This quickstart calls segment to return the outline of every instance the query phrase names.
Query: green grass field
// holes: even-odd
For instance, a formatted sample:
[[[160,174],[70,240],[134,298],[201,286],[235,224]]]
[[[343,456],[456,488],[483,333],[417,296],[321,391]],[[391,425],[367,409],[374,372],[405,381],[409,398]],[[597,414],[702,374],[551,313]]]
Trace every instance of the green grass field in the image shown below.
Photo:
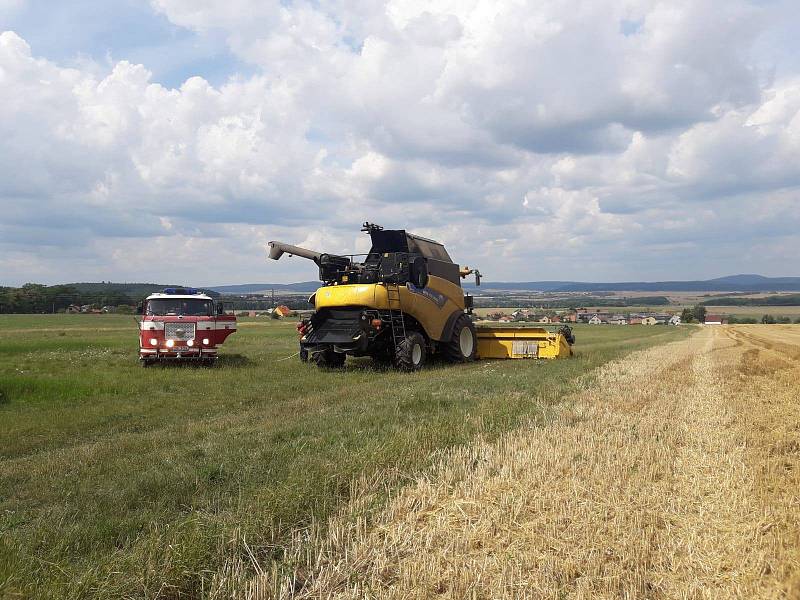
[[[347,497],[354,478],[363,475],[386,476],[387,486],[398,486],[427,466],[433,451],[506,431],[574,389],[581,374],[632,350],[682,337],[690,328],[644,327],[578,327],[575,359],[547,362],[509,361],[433,366],[413,375],[373,369],[369,360],[349,361],[344,371],[326,372],[288,357],[297,351],[294,324],[240,319],[240,329],[223,347],[218,365],[212,369],[176,366],[140,368],[136,360],[137,330],[132,316],[0,316],[0,598],[204,598],[212,576],[244,550],[243,540],[263,565],[281,558],[280,547],[294,529],[331,514]]]

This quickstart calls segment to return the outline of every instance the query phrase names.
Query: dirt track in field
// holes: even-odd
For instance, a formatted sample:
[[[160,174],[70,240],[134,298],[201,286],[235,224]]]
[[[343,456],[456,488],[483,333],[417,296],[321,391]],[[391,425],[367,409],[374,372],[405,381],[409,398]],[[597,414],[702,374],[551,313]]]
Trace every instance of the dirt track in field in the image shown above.
[[[328,532],[306,541],[296,558],[311,567],[300,569],[292,591],[283,586],[284,597],[376,598],[800,598],[800,326],[732,326],[703,329],[685,341],[638,352],[604,367],[583,392],[553,410],[545,425],[522,428],[491,444],[479,444],[443,457],[435,470],[405,489],[376,517],[366,520],[342,518],[330,524]],[[276,581],[267,575],[255,581],[249,597],[274,597]]]

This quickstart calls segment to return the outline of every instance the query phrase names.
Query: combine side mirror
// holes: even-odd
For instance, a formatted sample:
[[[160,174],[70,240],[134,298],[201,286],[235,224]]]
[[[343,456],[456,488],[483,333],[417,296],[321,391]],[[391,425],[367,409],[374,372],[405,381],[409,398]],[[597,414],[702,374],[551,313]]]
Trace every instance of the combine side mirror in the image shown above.
[[[468,314],[472,314],[472,313],[474,306],[474,300],[473,296],[469,295],[465,295],[464,298],[465,309]]]
[[[216,314],[219,315],[223,315],[225,314],[224,305],[222,302],[220,302],[216,304]]]

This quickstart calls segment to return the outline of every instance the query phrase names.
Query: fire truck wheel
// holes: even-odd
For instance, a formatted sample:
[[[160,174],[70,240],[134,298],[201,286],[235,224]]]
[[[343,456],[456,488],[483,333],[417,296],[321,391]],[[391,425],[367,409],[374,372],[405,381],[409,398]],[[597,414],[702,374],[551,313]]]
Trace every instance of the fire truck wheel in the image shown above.
[[[148,360],[141,360],[140,358],[140,366],[143,368],[145,368],[149,367],[152,363],[152,361]]]
[[[206,358],[202,359],[202,366],[209,367],[213,367],[215,364],[217,359],[215,358]]]
[[[338,368],[343,366],[346,359],[346,355],[342,353],[337,353],[332,350],[325,350],[314,353],[312,358],[319,368]]]

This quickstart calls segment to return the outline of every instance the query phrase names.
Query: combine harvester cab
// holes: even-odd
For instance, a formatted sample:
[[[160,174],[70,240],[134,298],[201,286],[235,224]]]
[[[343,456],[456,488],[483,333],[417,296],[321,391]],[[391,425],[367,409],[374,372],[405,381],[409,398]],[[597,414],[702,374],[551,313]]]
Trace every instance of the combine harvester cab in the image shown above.
[[[237,330],[236,316],[225,313],[223,304],[199,290],[192,288],[166,288],[160,293],[151,294],[139,306],[137,311],[142,317],[140,322],[139,351],[140,363],[145,367],[160,361],[195,361],[205,365],[213,365],[217,358],[218,346],[223,344],[227,337]]]
[[[309,299],[316,309],[313,316],[298,323],[301,360],[310,360],[323,367],[343,366],[347,356],[370,356],[377,362],[393,364],[399,369],[411,371],[421,368],[428,356],[438,355],[450,362],[469,362],[479,357],[516,358],[524,356],[514,351],[523,347],[511,341],[510,351],[503,357],[500,350],[511,333],[502,338],[488,334],[489,328],[476,329],[471,318],[473,297],[464,294],[460,280],[472,274],[479,286],[481,274],[476,269],[462,268],[452,260],[443,245],[435,241],[400,230],[387,230],[366,222],[361,230],[371,235],[371,251],[358,261],[355,255],[345,256],[322,253],[275,241],[269,242],[269,258],[277,260],[285,254],[299,256],[313,261],[319,268],[319,277],[323,284]],[[551,334],[538,328],[529,330],[524,357],[554,357],[567,355],[571,353],[562,333]],[[521,336],[524,329],[518,329],[512,335]],[[533,352],[534,340],[538,348]]]

